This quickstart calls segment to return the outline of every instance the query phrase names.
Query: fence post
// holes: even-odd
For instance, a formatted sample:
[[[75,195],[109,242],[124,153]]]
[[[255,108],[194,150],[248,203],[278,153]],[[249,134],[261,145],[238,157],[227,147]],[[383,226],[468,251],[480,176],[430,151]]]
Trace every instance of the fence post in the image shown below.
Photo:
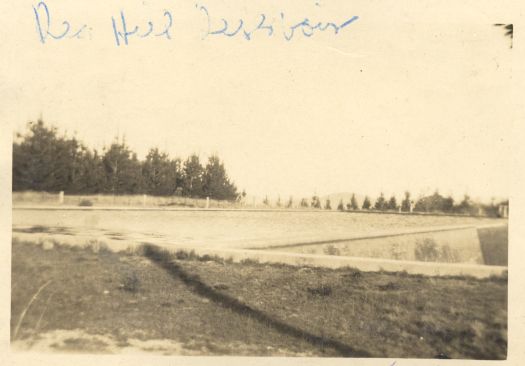
[[[146,194],[143,194],[143,206],[146,206],[146,202],[147,196]]]
[[[59,194],[59,204],[63,204],[64,202],[64,191],[60,191]]]
[[[210,198],[208,197],[206,197],[206,204],[205,208],[208,209],[209,208]]]

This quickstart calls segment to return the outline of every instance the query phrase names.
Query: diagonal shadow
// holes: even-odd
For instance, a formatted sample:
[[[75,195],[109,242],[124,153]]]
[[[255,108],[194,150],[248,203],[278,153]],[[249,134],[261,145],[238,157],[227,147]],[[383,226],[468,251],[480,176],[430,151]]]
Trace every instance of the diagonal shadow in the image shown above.
[[[182,267],[172,260],[167,252],[151,244],[144,244],[144,255],[169,273],[174,278],[179,279],[196,293],[208,299],[221,306],[229,309],[243,316],[249,317],[277,330],[281,333],[307,342],[322,349],[329,348],[333,349],[338,352],[341,356],[348,357],[372,357],[368,352],[361,350],[357,350],[339,341],[319,336],[286,323],[275,318],[259,310],[255,309],[231,296],[217,291],[200,280],[198,276],[189,274]]]

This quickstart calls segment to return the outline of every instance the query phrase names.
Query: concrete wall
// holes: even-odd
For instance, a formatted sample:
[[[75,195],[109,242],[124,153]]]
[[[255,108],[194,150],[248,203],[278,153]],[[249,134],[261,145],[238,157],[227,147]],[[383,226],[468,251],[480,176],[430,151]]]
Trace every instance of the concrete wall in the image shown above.
[[[341,242],[312,245],[282,247],[268,250],[277,250],[283,252],[322,255],[329,255],[377,258],[399,260],[431,262],[484,264],[483,257],[476,228],[471,227],[462,229],[421,233],[388,236],[372,238],[357,239]]]

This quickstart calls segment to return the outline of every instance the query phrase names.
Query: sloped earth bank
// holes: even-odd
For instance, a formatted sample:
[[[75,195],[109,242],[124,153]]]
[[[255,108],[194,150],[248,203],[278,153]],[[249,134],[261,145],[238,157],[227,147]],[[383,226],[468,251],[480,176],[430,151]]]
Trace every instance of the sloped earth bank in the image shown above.
[[[219,259],[182,253],[170,255],[151,245],[133,251],[114,253],[95,247],[82,248],[14,241],[12,248],[12,302],[11,333],[13,349],[22,350],[104,353],[140,352],[180,355],[324,356],[337,357],[389,357],[505,359],[507,346],[507,279],[502,277],[486,279],[414,276],[403,273],[360,272],[349,268],[337,270],[279,265],[265,265],[253,262],[231,263]]]
[[[13,232],[22,232],[35,227],[46,228],[53,231],[61,230],[63,234],[78,237],[99,238],[105,241],[133,239],[168,244],[215,248],[264,248],[281,244],[293,244],[321,240],[360,237],[369,237],[373,235],[398,233],[404,231],[432,229],[447,227],[506,224],[507,220],[469,217],[423,216],[318,211],[314,212],[275,212],[217,211],[161,211],[127,210],[107,211],[99,209],[93,210],[54,210],[18,209],[14,208],[13,213]]]

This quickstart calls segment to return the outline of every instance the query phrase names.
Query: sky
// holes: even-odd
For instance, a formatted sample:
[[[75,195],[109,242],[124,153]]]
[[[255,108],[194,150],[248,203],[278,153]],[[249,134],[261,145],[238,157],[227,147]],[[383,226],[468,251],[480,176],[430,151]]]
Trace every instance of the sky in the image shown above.
[[[338,34],[319,33],[310,38],[296,36],[289,43],[278,37],[255,36],[251,41],[221,36],[202,38],[207,25],[201,11],[185,2],[130,2],[126,11],[135,20],[150,17],[162,23],[161,10],[175,6],[172,39],[137,40],[128,47],[116,47],[108,26],[111,15],[118,14],[119,4],[112,0],[94,13],[83,3],[77,7],[52,0],[48,4],[57,20],[67,17],[73,23],[89,22],[93,29],[89,39],[39,43],[32,14],[21,16],[19,43],[6,58],[16,61],[18,73],[8,74],[9,103],[5,112],[15,132],[23,132],[28,121],[40,118],[100,150],[118,135],[125,136],[127,144],[143,158],[150,147],[156,146],[174,156],[184,157],[196,152],[204,160],[211,154],[219,154],[236,186],[255,196],[306,196],[348,192],[377,196],[380,192],[401,196],[406,189],[415,195],[438,192],[459,198],[466,193],[484,200],[509,196],[511,142],[513,126],[511,88],[513,50],[503,30],[491,25],[502,20],[467,2],[451,12],[443,8],[439,18],[418,2],[400,9],[393,0],[382,3],[389,11],[378,11],[376,1],[358,1],[352,3],[292,1],[283,8],[275,2],[209,1],[205,3],[215,24],[221,16],[256,23],[259,12],[278,19],[281,11],[291,20],[312,19],[339,22],[356,15],[360,18]]]

